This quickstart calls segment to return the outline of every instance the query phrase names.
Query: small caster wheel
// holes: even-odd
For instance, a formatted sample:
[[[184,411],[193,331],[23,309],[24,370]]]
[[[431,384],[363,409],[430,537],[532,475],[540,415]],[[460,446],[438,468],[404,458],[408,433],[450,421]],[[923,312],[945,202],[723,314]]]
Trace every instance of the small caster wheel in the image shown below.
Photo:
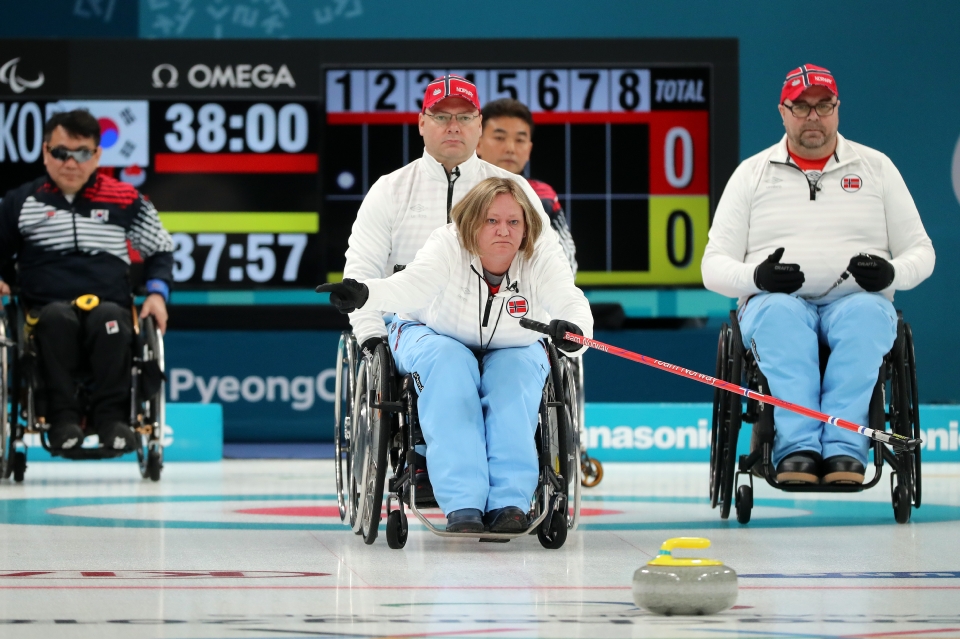
[[[750,521],[753,502],[752,488],[748,485],[740,485],[737,490],[735,500],[736,515],[737,521],[741,524],[746,524]]]
[[[559,549],[565,542],[567,535],[567,523],[563,512],[554,512],[547,520],[542,523],[537,532],[538,538],[542,546],[549,549]]]
[[[400,511],[396,510],[388,515],[386,526],[386,535],[388,546],[392,549],[402,549],[407,541],[408,531]]]
[[[601,462],[594,458],[586,457],[581,460],[581,486],[591,488],[599,484],[603,477],[603,468]]]
[[[13,477],[15,482],[19,483],[24,480],[25,472],[27,467],[26,454],[22,450],[14,453],[12,461]]]
[[[161,453],[156,450],[150,450],[148,454],[147,463],[147,475],[152,481],[156,482],[160,480],[163,465],[162,462]]]
[[[911,498],[908,486],[900,484],[894,488],[892,496],[893,506],[895,518],[898,523],[904,524],[909,522],[911,515]]]

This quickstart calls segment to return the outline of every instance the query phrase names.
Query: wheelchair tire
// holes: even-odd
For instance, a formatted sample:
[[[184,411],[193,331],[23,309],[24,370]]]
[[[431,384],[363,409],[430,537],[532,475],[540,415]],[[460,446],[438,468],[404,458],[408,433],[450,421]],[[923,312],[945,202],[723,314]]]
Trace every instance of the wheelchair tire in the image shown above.
[[[915,352],[911,326],[904,322],[904,354],[906,358],[906,380],[909,386],[909,393],[908,398],[910,402],[909,418],[912,423],[912,429],[907,429],[907,434],[917,439],[921,438],[920,425],[920,411]],[[919,446],[913,452],[913,505],[916,509],[921,506],[922,483],[921,464],[921,450]]]
[[[720,490],[721,454],[722,444],[725,439],[723,425],[725,418],[726,403],[723,402],[723,391],[715,387],[713,402],[713,422],[711,427],[709,494],[712,508],[716,508],[719,502]],[[715,377],[724,381],[725,377],[730,327],[724,322],[720,329],[718,340]]]
[[[165,382],[161,380],[158,388],[153,395],[143,398],[142,407],[142,425],[151,427],[150,434],[137,434],[140,444],[137,453],[141,477],[155,482],[160,480],[163,463],[163,430],[165,423]],[[149,316],[140,320],[140,330],[143,337],[143,351],[140,355],[145,367],[147,362],[158,362],[160,372],[165,374],[164,347],[161,334],[153,317]]]
[[[564,472],[564,479],[566,483],[569,504],[567,521],[569,530],[576,530],[578,526],[581,506],[581,453],[583,446],[581,439],[579,412],[580,406],[579,395],[580,391],[577,372],[577,366],[571,358],[565,358],[559,361],[561,369],[562,390],[561,394],[563,405],[567,463]]]
[[[549,549],[558,549],[562,547],[565,542],[567,535],[567,521],[562,512],[555,512],[540,525],[537,531],[538,539],[543,547]]]
[[[392,549],[402,549],[405,545],[408,535],[408,531],[405,525],[400,510],[395,510],[388,515],[386,526],[386,536],[388,546]]]
[[[12,461],[12,475],[15,482],[19,483],[23,481],[27,467],[26,453],[20,451],[13,452]]]
[[[9,390],[11,381],[9,377],[10,371],[8,364],[9,351],[7,346],[0,346],[0,397],[0,480],[8,478],[12,470],[13,441],[9,397]],[[7,322],[0,307],[0,338],[7,339]]]
[[[148,453],[146,462],[147,476],[150,480],[156,482],[160,480],[163,466],[161,452],[155,449],[151,449]]]
[[[750,521],[753,504],[753,499],[752,488],[748,485],[740,485],[736,491],[735,508],[737,521],[741,524],[746,524]]]
[[[366,408],[366,419],[358,425],[366,429],[365,437],[367,446],[362,473],[362,480],[364,484],[363,499],[359,504],[360,510],[358,518],[362,535],[367,545],[373,544],[377,537],[379,525],[382,517],[383,492],[387,470],[387,455],[390,439],[390,427],[392,415],[381,409],[372,407],[371,403],[392,402],[393,361],[385,344],[379,344],[371,361],[370,378],[374,385],[364,397],[357,397]]]
[[[722,519],[728,519],[735,497],[733,493],[737,461],[737,447],[739,431],[741,426],[743,413],[741,397],[733,393],[724,393],[725,397],[721,397],[721,404],[726,406],[725,417],[723,446],[718,449],[718,461],[720,470],[718,475],[720,515]],[[731,324],[727,349],[726,375],[723,379],[738,385],[742,385],[742,376],[744,359],[743,354],[744,349],[737,325]]]
[[[910,491],[907,485],[902,484],[898,484],[893,488],[892,495],[892,500],[895,519],[897,523],[904,524],[908,523],[910,519],[912,505]]]
[[[594,458],[585,455],[581,457],[581,483],[584,487],[591,488],[599,484],[603,477],[603,468],[601,462]]]
[[[351,465],[350,444],[353,402],[356,390],[357,374],[357,345],[355,337],[350,331],[344,331],[341,335],[337,350],[335,396],[334,407],[335,415],[334,434],[335,456],[335,479],[339,512],[341,521],[347,521],[349,495],[347,481],[351,475]]]

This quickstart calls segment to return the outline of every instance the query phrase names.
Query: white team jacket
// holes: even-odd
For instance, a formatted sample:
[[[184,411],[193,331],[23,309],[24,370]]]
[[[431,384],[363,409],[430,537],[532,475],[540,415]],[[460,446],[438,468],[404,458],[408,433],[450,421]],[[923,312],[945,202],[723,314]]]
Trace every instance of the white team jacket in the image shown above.
[[[472,348],[482,350],[526,346],[541,338],[542,334],[520,327],[519,320],[524,317],[547,323],[551,317],[571,321],[581,328],[586,336],[593,337],[593,320],[589,305],[584,295],[573,283],[569,267],[557,268],[554,254],[547,254],[539,243],[531,260],[526,260],[519,251],[506,274],[496,295],[491,295],[482,275],[481,260],[461,247],[456,226],[451,223],[434,231],[416,257],[405,269],[388,278],[363,281],[369,288],[369,296],[364,308],[396,312],[402,319],[412,319],[423,323],[438,333],[451,337]]]
[[[935,253],[904,180],[888,156],[839,136],[837,148],[820,177],[811,184],[804,172],[789,158],[785,136],[778,144],[744,161],[732,175],[718,204],[701,267],[705,288],[730,297],[739,297],[741,305],[749,296],[760,292],[753,279],[756,266],[779,247],[786,247],[781,262],[799,264],[805,276],[804,286],[795,294],[801,297],[821,295],[841,276],[853,256],[864,251],[890,260],[895,269],[894,282],[881,293],[892,301],[894,291],[914,288],[934,271]],[[810,302],[820,305],[862,290],[851,277],[824,297]]]
[[[444,167],[425,151],[421,158],[377,180],[366,195],[360,207],[349,239],[344,276],[363,282],[372,279],[390,277],[396,265],[408,265],[434,230],[447,224],[448,206],[454,206],[478,183],[490,177],[506,177],[519,182],[544,222],[544,229],[536,248],[545,255],[541,258],[555,263],[557,270],[569,277],[569,285],[573,287],[573,276],[556,234],[552,229],[538,196],[523,178],[479,159],[475,154],[456,168],[461,172],[451,191]],[[387,333],[381,313],[366,308],[350,314],[351,325],[359,342]]]

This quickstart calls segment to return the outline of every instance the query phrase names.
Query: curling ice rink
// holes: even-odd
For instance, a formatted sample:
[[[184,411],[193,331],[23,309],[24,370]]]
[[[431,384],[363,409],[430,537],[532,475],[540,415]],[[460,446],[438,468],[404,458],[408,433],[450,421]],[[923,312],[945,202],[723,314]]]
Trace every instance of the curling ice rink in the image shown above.
[[[389,550],[383,535],[370,547],[340,523],[335,501],[332,461],[226,461],[214,464],[168,464],[158,485],[140,480],[135,463],[32,463],[23,484],[0,484],[0,638],[93,638],[430,637],[523,637],[846,638],[960,638],[960,466],[924,464],[923,504],[907,525],[895,524],[886,481],[863,494],[794,496],[757,484],[752,522],[746,526],[720,519],[707,500],[706,464],[607,464],[602,484],[585,492],[581,525],[560,550],[544,550],[534,537],[498,544],[444,540],[414,526],[405,550]],[[633,606],[630,587],[633,571],[652,558],[665,538],[687,535],[709,537],[713,548],[692,553],[720,559],[741,574],[736,608],[710,617],[657,617]]]

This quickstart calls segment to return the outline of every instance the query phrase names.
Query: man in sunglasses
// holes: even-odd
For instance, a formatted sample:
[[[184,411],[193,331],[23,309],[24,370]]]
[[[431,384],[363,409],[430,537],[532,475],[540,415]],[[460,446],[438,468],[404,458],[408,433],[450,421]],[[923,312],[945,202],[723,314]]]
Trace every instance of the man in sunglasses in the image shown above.
[[[744,344],[751,350],[774,396],[864,425],[868,423],[868,408],[883,357],[894,346],[897,319],[892,300],[895,291],[914,288],[932,273],[936,256],[914,202],[899,172],[887,156],[838,134],[839,100],[835,78],[829,70],[808,63],[787,73],[778,104],[786,134],[777,144],[744,161],[732,175],[718,204],[702,264],[703,284],[710,290],[739,299],[739,321]],[[869,440],[860,435],[776,408],[773,460],[780,483],[861,484],[864,480]],[[830,354],[821,383],[818,345],[829,347]]]
[[[133,187],[97,172],[101,152],[99,123],[87,110],[76,110],[52,115],[45,125],[43,135],[43,157],[47,175],[8,192],[0,204],[0,273],[16,273],[20,298],[26,310],[26,321],[37,342],[44,387],[45,413],[51,447],[63,450],[80,447],[86,434],[98,433],[102,448],[130,450],[136,443],[128,421],[131,381],[131,346],[133,331],[129,277],[130,258],[128,243],[143,257],[148,294],[139,315],[153,316],[163,332],[167,322],[166,302],[172,280],[172,237],[163,227],[153,205]],[[77,392],[77,379],[82,368],[93,373],[89,399],[91,420],[85,433],[81,428],[81,409]],[[0,280],[0,294],[10,295],[10,285]]]

